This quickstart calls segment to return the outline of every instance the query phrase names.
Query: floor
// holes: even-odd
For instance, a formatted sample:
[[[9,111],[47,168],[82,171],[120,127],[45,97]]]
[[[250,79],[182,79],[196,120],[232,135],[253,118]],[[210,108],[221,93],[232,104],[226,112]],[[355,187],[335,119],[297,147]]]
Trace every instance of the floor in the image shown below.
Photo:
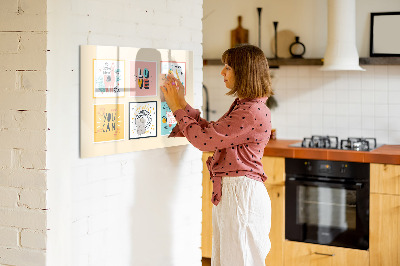
[[[203,256],[202,261],[202,266],[211,266],[211,259],[209,258],[204,258]]]

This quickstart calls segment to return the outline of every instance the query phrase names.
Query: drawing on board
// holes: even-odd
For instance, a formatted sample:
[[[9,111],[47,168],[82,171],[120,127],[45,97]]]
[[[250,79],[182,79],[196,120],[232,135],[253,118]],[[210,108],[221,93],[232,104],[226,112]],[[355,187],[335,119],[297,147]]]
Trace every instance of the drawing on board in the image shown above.
[[[162,136],[169,135],[177,123],[177,122],[171,110],[168,106],[166,102],[161,102],[161,134]]]
[[[152,137],[157,137],[157,101],[151,101],[147,102],[129,102],[129,139],[134,139]]]
[[[152,61],[130,61],[130,96],[134,97],[147,96],[157,96],[157,73],[156,75],[157,69],[157,63]]]
[[[121,60],[112,60],[98,59],[94,59],[93,62],[94,84],[94,98],[107,97],[120,97],[124,96],[124,91],[125,83],[124,85],[125,75],[125,62]]]
[[[180,81],[185,88],[185,96],[186,94],[186,64],[187,63],[183,62],[161,61],[161,79],[166,76],[165,75],[171,74]],[[161,101],[165,103],[165,99],[163,94],[161,90],[160,95],[161,93]]]
[[[124,104],[105,104],[101,105],[94,105],[94,143],[113,141],[122,140],[124,139]]]

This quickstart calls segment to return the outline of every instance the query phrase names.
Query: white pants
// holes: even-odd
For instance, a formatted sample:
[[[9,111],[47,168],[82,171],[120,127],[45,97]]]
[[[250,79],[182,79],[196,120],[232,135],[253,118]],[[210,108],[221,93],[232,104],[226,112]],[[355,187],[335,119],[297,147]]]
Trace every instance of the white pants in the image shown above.
[[[267,191],[263,183],[243,176],[238,177],[222,177],[222,195],[221,200],[217,206],[213,206],[212,219],[213,226],[212,249],[212,266],[260,266],[265,265],[265,259],[271,247],[269,236],[271,221],[271,202]]]

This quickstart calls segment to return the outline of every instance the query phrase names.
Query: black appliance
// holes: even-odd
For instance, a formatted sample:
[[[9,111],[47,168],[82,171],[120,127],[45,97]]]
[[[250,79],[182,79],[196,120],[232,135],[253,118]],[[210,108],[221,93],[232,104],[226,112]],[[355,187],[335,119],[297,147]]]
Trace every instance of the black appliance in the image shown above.
[[[310,137],[305,137],[301,142],[289,145],[293,147],[312,148],[340,149],[343,150],[368,151],[370,151],[382,145],[377,145],[376,138],[350,137],[346,139],[343,139],[339,142],[338,136],[324,136],[314,135]]]
[[[299,159],[287,158],[285,162],[286,175],[285,234],[287,240],[367,250],[369,246],[369,164],[365,163]]]

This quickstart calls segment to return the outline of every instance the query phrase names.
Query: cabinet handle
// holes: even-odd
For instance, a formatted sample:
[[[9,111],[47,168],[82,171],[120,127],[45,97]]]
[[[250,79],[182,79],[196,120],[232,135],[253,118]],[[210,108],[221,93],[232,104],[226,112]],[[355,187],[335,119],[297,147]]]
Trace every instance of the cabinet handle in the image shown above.
[[[331,256],[332,256],[332,257],[336,255],[334,254],[330,254],[324,253],[314,252],[314,254],[318,255]]]

